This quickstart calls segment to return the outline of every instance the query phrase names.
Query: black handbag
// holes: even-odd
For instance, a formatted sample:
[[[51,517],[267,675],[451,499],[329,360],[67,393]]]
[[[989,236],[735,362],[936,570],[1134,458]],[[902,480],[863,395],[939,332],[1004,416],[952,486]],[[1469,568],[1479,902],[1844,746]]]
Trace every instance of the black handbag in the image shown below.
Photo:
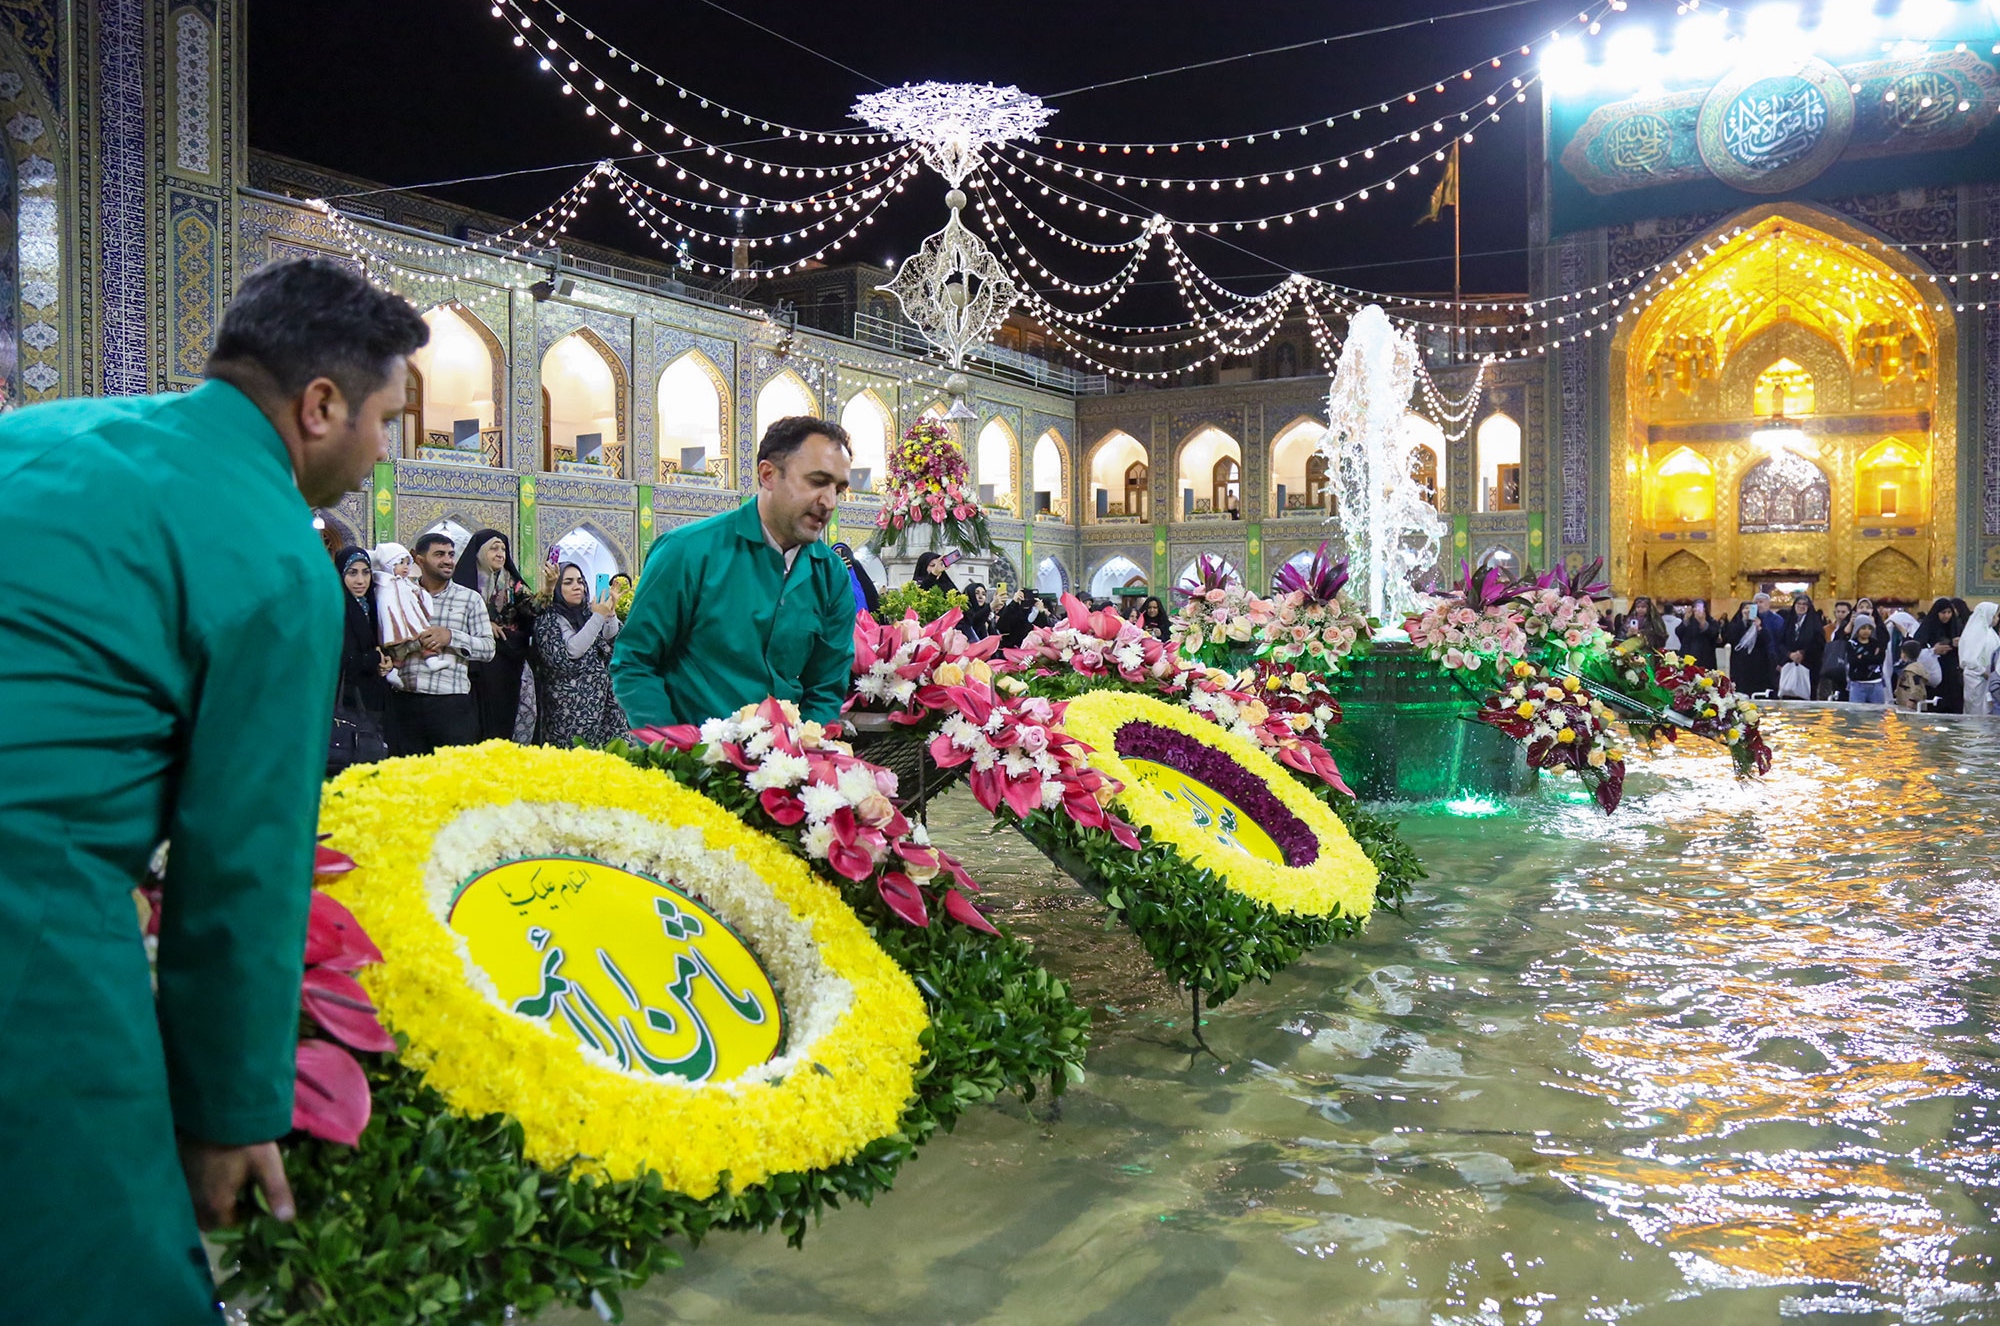
[[[388,748],[379,719],[361,705],[358,688],[347,686],[343,669],[334,709],[328,745],[326,773],[330,777],[353,765],[371,763],[387,758]]]

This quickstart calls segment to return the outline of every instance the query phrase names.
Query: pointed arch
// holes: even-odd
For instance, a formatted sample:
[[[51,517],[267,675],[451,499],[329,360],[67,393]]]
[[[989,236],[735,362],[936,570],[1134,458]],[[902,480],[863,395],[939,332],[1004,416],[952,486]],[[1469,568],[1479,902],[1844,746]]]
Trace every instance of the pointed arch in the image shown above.
[[[1713,464],[1686,445],[1674,448],[1654,466],[1647,492],[1646,517],[1656,526],[1710,524],[1715,520],[1716,488]]]
[[[978,435],[975,450],[975,482],[981,493],[982,503],[989,503],[984,490],[992,488],[991,505],[1004,508],[1014,515],[1019,515],[1020,447],[1012,427],[1002,418],[995,416],[987,421]]]
[[[1923,445],[1891,435],[1871,446],[1857,459],[1855,475],[1856,518],[1864,520],[1894,520],[1909,523],[1925,522],[1929,515],[1926,476],[1926,457]]]
[[[775,374],[762,385],[757,395],[753,417],[752,439],[753,447],[759,445],[772,423],[782,418],[801,415],[817,416],[819,412],[817,397],[798,374],[789,368]]]
[[[1443,513],[1447,508],[1447,450],[1443,431],[1436,423],[1415,412],[1409,412],[1404,417],[1405,437],[1411,448],[1411,473],[1428,491],[1432,507]]]
[[[1667,558],[1656,568],[1650,584],[1653,597],[1659,602],[1678,602],[1695,599],[1710,600],[1713,596],[1713,574],[1708,562],[1690,550],[1682,549]]]
[[[733,401],[727,378],[702,350],[689,347],[664,367],[657,384],[655,421],[659,478],[664,482],[718,483],[724,487],[733,487]],[[692,470],[685,462],[695,460],[694,451],[701,451],[700,465]]]
[[[1029,476],[1030,512],[1038,517],[1045,514],[1054,519],[1063,520],[1068,518],[1069,459],[1067,442],[1056,428],[1048,428],[1038,437],[1033,450]]]
[[[849,435],[851,446],[851,473],[853,490],[859,492],[880,491],[885,484],[892,415],[887,406],[873,389],[864,389],[850,398],[841,410],[840,425]]]
[[[413,437],[406,422],[405,455],[414,457],[428,450],[438,459],[474,459],[493,468],[505,466],[503,419],[507,388],[506,354],[501,340],[476,313],[455,299],[435,306],[422,315],[431,335],[426,344],[409,357],[409,366],[416,379],[419,398]]]
[[[1522,432],[1519,422],[1503,411],[1495,411],[1480,422],[1474,436],[1474,459],[1479,485],[1476,495],[1476,510],[1483,512],[1520,510],[1523,504],[1522,465]]]
[[[1324,512],[1329,499],[1328,467],[1318,453],[1318,447],[1327,430],[1326,424],[1310,414],[1301,414],[1278,431],[1271,442],[1270,490],[1267,496],[1270,513],[1278,518],[1290,513]]]
[[[558,561],[574,561],[585,573],[587,580],[592,581],[599,575],[630,574],[627,556],[619,541],[594,522],[586,519],[576,521],[562,534],[546,542],[545,546],[555,553]]]
[[[1896,548],[1883,548],[1862,562],[1858,569],[1855,593],[1881,602],[1887,600],[1913,603],[1926,596],[1925,577],[1922,568],[1912,559]]]
[[[1233,493],[1240,507],[1241,445],[1231,434],[1213,425],[1205,425],[1193,431],[1177,448],[1174,519],[1182,519],[1191,515],[1216,514],[1229,510],[1228,499]]]
[[[1089,578],[1089,592],[1092,598],[1109,598],[1117,589],[1135,586],[1149,585],[1147,574],[1132,558],[1123,554],[1117,554],[1108,558],[1093,569]]]
[[[1128,433],[1113,429],[1092,446],[1087,465],[1088,479],[1091,495],[1088,519],[1097,520],[1100,509],[1105,516],[1146,519],[1150,516],[1150,460],[1146,447]],[[1135,469],[1138,482],[1134,486]]]
[[[1782,451],[1753,464],[1742,476],[1738,496],[1738,532],[1743,533],[1786,532],[1826,532],[1831,514],[1831,485],[1826,472],[1816,463],[1792,451]]]
[[[556,340],[542,358],[541,377],[544,396],[544,468],[554,470],[571,465],[587,471],[607,469],[621,478],[625,473],[629,384],[622,360],[594,330],[583,326]]]

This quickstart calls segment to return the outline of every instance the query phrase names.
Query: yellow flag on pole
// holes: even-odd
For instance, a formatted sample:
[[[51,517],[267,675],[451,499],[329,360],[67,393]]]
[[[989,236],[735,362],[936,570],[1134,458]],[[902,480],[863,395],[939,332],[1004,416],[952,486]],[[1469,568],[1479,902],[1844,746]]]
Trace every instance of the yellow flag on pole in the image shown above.
[[[1428,212],[1415,224],[1422,224],[1439,220],[1443,208],[1447,206],[1457,208],[1459,204],[1459,143],[1455,140],[1443,174],[1432,194]]]

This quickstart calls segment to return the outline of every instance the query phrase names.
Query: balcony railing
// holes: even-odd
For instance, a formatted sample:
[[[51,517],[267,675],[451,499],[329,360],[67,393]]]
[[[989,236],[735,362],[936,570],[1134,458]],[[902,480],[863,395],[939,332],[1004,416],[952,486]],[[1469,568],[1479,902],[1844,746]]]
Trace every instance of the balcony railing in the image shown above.
[[[1039,357],[989,344],[970,351],[967,357],[984,365],[997,376],[1075,396],[1109,394],[1108,378],[1104,375],[1085,374]],[[936,347],[910,323],[857,311],[853,316],[854,339],[912,355],[930,355]]]
[[[477,436],[477,446],[460,446],[450,432],[426,430],[418,449],[418,459],[428,462],[503,468],[503,430],[499,428],[481,429]]]

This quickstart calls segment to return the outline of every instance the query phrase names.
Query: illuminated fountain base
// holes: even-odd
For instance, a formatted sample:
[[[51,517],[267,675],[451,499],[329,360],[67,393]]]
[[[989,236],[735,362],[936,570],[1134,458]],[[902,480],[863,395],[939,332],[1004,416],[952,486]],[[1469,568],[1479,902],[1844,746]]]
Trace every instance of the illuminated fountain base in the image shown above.
[[[1365,800],[1392,800],[1481,806],[1531,791],[1538,775],[1527,766],[1524,748],[1497,730],[1471,720],[1478,704],[1409,644],[1379,639],[1368,657],[1355,659],[1333,690],[1342,705],[1343,719],[1332,731],[1330,744],[1346,781]]]

